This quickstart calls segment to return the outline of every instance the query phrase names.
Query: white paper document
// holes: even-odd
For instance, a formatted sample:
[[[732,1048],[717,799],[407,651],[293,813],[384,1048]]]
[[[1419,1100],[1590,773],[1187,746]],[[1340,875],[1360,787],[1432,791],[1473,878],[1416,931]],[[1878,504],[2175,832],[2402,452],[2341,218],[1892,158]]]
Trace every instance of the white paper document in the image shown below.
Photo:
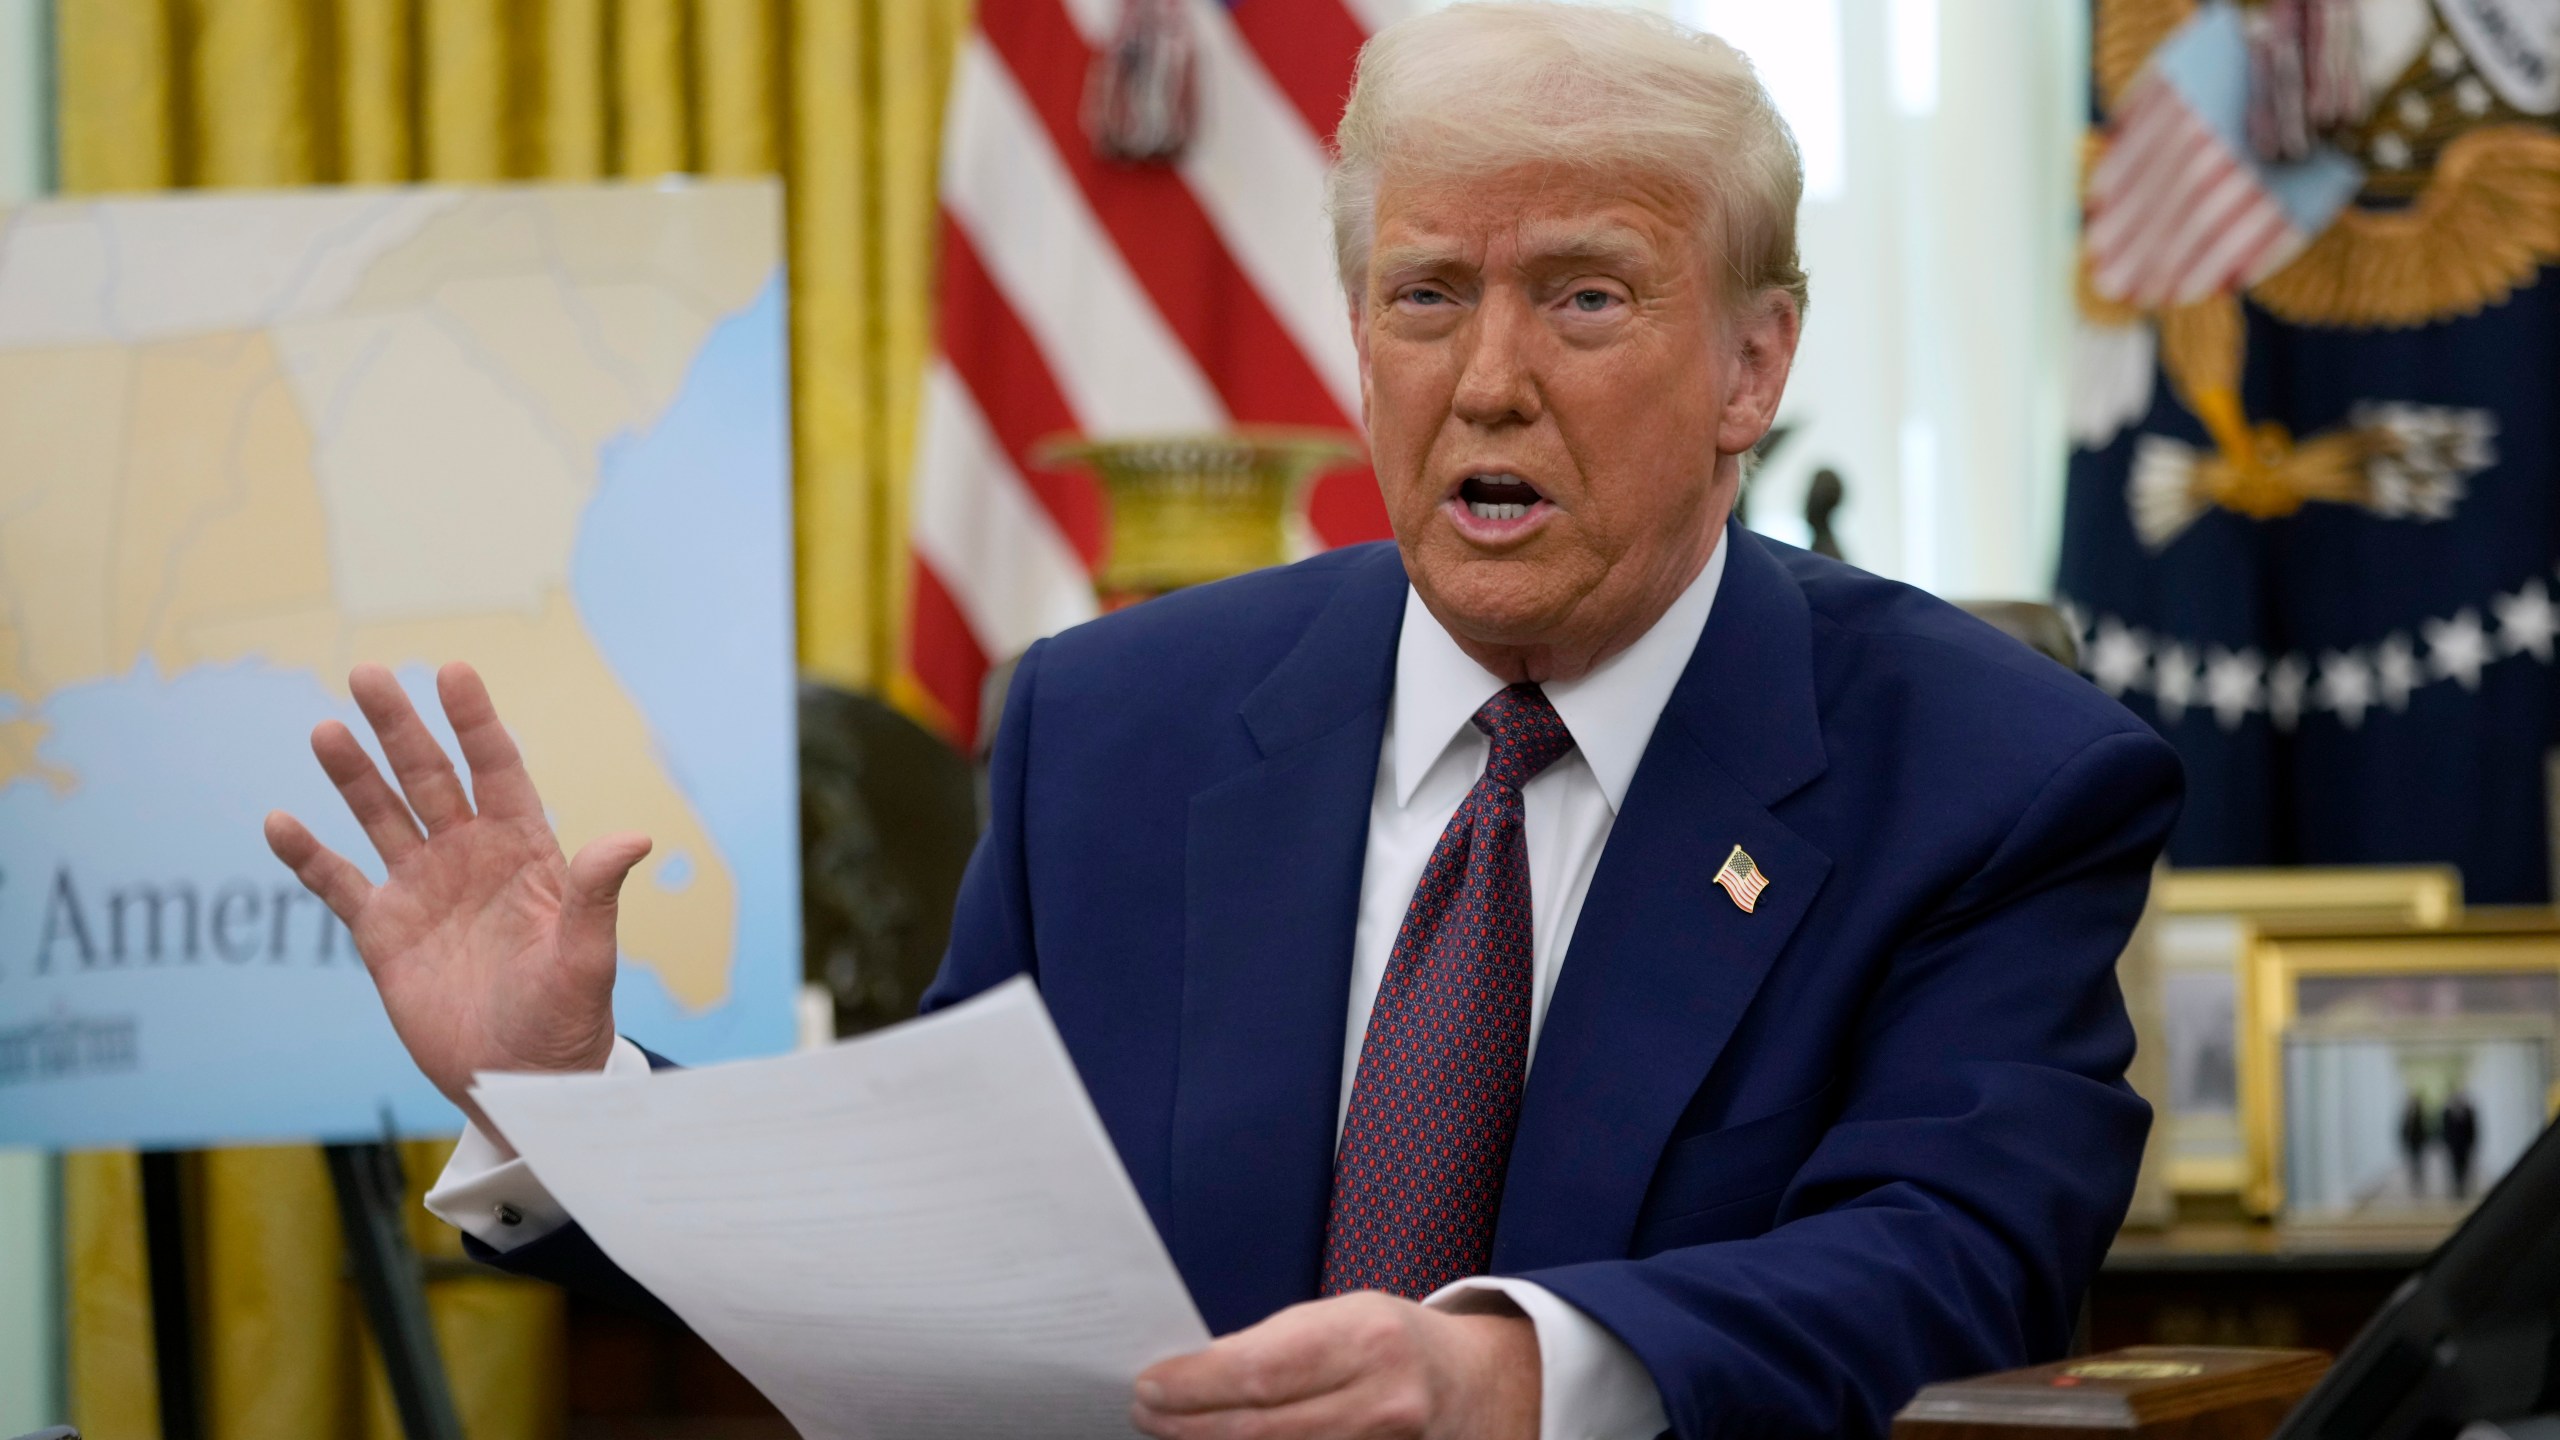
[[[1031,982],[1019,979],[950,1010],[822,1050],[643,1077],[482,1075],[474,1097],[593,1240],[736,1366],[808,1437],[1130,1436],[1131,1381],[1148,1363],[1206,1345],[1208,1333],[1122,1167]]]

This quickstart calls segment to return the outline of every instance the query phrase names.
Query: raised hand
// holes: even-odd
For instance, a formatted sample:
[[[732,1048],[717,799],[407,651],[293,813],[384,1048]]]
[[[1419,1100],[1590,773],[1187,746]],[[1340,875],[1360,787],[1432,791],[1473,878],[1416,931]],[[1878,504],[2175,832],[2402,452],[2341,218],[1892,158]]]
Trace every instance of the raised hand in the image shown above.
[[[616,965],[616,912],[621,885],[651,847],[648,837],[625,833],[598,838],[565,860],[531,780],[476,671],[454,662],[438,675],[439,698],[472,774],[471,795],[389,671],[369,664],[351,672],[349,686],[400,783],[396,794],[344,724],[324,721],[311,735],[313,751],[389,870],[379,887],[283,811],[268,815],[264,833],[274,853],[349,927],[399,1036],[428,1079],[493,1139],[498,1134],[467,1096],[479,1070],[596,1070],[614,1045],[611,997]]]

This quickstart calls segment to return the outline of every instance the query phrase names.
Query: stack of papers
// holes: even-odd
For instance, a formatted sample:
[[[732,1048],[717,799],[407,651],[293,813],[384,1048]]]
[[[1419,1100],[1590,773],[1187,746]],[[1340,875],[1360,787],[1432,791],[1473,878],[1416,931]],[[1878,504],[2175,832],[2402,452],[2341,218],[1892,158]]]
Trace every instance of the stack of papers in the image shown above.
[[[1204,1347],[1208,1333],[1116,1155],[1031,982],[1018,979],[958,1007],[824,1050],[645,1077],[481,1075],[473,1096],[597,1245],[701,1334],[809,1437],[1128,1436],[1132,1379],[1153,1361]]]

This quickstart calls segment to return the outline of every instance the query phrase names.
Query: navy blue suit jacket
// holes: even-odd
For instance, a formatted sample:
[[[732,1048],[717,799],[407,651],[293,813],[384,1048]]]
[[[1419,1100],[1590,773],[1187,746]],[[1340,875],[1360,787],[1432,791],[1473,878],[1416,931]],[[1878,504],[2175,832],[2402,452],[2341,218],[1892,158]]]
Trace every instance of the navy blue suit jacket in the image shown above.
[[[2057,1356],[2127,1203],[2149,1112],[2121,1079],[2134,1045],[2112,970],[2179,802],[2177,761],[2155,734],[2071,673],[1935,599],[1730,527],[1731,558],[1705,632],[1652,737],[1590,886],[1529,1071],[1491,1268],[1540,1283],[1616,1333],[1648,1367],[1678,1435],[1875,1435],[1922,1382]],[[991,827],[968,871],[931,1008],[1033,974],[1133,1180],[1212,1330],[1232,1331],[1315,1295],[1330,1186],[1356,903],[1407,583],[1397,551],[1375,544],[1155,600],[1035,645],[1016,670],[994,752]],[[510,1254],[517,1268],[627,1285],[574,1229]],[[1710,878],[1739,843],[1769,879],[1746,914]]]

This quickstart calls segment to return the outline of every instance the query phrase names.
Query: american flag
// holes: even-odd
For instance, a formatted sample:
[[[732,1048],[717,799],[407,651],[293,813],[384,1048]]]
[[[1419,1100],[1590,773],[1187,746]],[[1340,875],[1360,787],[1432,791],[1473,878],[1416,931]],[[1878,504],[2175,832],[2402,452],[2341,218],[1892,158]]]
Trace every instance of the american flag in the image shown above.
[[[1754,910],[1757,899],[1769,883],[1747,852],[1737,844],[1714,877],[1714,883],[1724,888],[1740,909],[1747,913]]]
[[[2086,238],[2093,286],[2103,296],[2149,309],[2188,304],[2257,282],[2292,260],[2353,196],[2362,179],[2358,166],[2332,150],[2318,149],[2296,164],[2269,164],[2258,159],[2248,139],[2250,56],[2248,37],[2236,7],[2215,3],[2203,7],[2160,47],[2117,104],[2102,158],[2091,173]]]
[[[1356,52],[1390,0],[1181,0],[1170,6],[1188,65],[1190,136],[1171,164],[1107,160],[1085,127],[1094,55],[1122,35],[1128,0],[986,0],[959,62],[945,137],[941,192],[939,352],[927,377],[914,484],[910,670],[964,745],[977,733],[979,688],[987,668],[1096,610],[1090,576],[1105,536],[1100,500],[1085,477],[1032,464],[1033,446],[1063,431],[1100,437],[1214,430],[1252,422],[1357,429],[1359,378],[1322,205],[1328,145],[1350,85]],[[1310,519],[1318,543],[1336,545],[1386,535],[1385,510],[1364,470],[1328,477],[1313,494]]]

